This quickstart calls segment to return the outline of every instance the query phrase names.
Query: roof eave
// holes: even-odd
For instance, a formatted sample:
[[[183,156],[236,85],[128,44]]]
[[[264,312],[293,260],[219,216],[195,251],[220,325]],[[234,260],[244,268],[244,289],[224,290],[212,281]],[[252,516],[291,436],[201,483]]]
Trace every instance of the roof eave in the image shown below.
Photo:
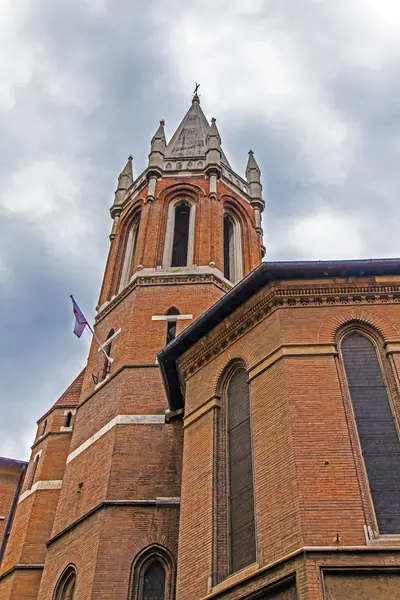
[[[192,323],[179,335],[158,353],[157,357],[170,409],[176,410],[184,407],[184,400],[176,364],[177,359],[195,343],[204,336],[220,322],[232,313],[266,284],[274,280],[309,279],[332,277],[338,277],[384,275],[400,275],[400,258],[389,258],[387,259],[371,259],[340,261],[307,261],[263,262]]]

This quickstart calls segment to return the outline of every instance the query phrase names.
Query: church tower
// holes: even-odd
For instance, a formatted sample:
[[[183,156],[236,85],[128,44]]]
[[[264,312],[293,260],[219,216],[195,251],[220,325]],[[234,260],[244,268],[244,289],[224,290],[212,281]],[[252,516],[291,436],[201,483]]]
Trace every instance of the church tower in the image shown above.
[[[155,355],[261,262],[263,254],[261,215],[264,207],[259,167],[250,151],[245,180],[233,171],[222,149],[221,138],[214,118],[210,125],[201,109],[199,96],[195,93],[188,111],[168,144],[162,120],[151,142],[147,168],[134,179],[131,156],[120,175],[111,212],[110,248],[93,329],[103,348],[92,342],[85,370],[38,423],[38,431],[0,571],[0,600],[68,599],[81,600],[117,600],[137,597],[145,585],[164,585],[170,599],[174,598],[179,524],[183,426],[179,410],[169,409]]]

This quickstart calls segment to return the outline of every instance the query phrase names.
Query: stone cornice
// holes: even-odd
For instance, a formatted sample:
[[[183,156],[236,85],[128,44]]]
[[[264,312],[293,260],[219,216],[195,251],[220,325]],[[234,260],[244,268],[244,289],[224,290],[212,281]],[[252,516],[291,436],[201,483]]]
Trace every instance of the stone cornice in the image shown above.
[[[238,310],[236,314],[226,321],[224,326],[217,327],[199,342],[192,346],[179,362],[180,371],[185,379],[192,375],[259,322],[267,315],[279,309],[336,306],[347,306],[400,304],[400,285],[381,285],[359,286],[345,284],[338,286],[322,286],[295,288],[284,288],[276,286],[263,296],[257,295],[249,302],[247,311]]]
[[[198,272],[184,273],[182,268],[181,273],[158,273],[153,270],[151,274],[147,273],[142,275],[140,271],[135,274],[135,278],[116,296],[109,302],[101,307],[96,317],[96,325],[136,288],[140,286],[171,285],[184,284],[188,285],[209,283],[218,286],[223,292],[227,292],[233,287],[225,282],[214,273],[206,273]]]

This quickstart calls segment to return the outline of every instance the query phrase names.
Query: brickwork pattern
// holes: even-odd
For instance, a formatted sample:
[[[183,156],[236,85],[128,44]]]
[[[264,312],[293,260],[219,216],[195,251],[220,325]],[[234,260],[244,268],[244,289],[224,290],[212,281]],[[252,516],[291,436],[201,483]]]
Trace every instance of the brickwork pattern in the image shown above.
[[[361,481],[359,446],[351,430],[343,380],[340,371],[340,349],[337,345],[339,329],[352,322],[374,328],[382,340],[382,350],[385,366],[391,373],[389,388],[399,418],[398,388],[399,353],[384,346],[384,342],[400,349],[400,312],[396,302],[369,302],[365,307],[351,300],[348,306],[296,302],[296,296],[303,299],[311,288],[336,289],[350,285],[365,289],[365,295],[374,284],[393,286],[393,282],[364,280],[360,277],[357,281],[290,282],[292,304],[278,303],[263,313],[261,318],[254,319],[254,307],[273,293],[277,298],[287,295],[288,284],[276,282],[268,285],[202,339],[180,359],[181,373],[185,374],[185,404],[184,453],[177,600],[203,597],[210,594],[230,598],[242,597],[231,591],[219,592],[221,584],[212,589],[209,582],[212,569],[212,504],[215,470],[211,458],[215,450],[215,420],[211,415],[219,410],[220,382],[228,365],[239,359],[247,365],[250,380],[255,502],[258,553],[256,570],[275,563],[304,547],[331,547],[332,551],[323,556],[331,565],[341,563],[334,551],[336,547],[360,547],[368,550],[364,527],[369,524]],[[315,563],[304,571],[304,588],[298,586],[298,598],[322,600],[322,579],[315,576]],[[375,555],[377,564],[397,564],[400,557],[400,540],[393,540],[398,549]],[[348,564],[353,566],[369,561],[353,552],[346,555]],[[232,328],[235,323],[242,329],[239,335],[233,335]],[[187,367],[196,361],[196,369]],[[190,578],[194,568],[197,576]]]

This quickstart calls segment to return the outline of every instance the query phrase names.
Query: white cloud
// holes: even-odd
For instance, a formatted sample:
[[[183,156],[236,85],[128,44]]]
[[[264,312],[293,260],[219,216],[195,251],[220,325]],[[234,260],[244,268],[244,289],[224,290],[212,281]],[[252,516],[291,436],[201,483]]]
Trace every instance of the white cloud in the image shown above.
[[[359,221],[354,217],[346,215],[338,215],[329,210],[304,217],[297,220],[285,230],[281,232],[286,242],[287,251],[298,260],[320,260],[365,258],[365,250],[362,240]]]

